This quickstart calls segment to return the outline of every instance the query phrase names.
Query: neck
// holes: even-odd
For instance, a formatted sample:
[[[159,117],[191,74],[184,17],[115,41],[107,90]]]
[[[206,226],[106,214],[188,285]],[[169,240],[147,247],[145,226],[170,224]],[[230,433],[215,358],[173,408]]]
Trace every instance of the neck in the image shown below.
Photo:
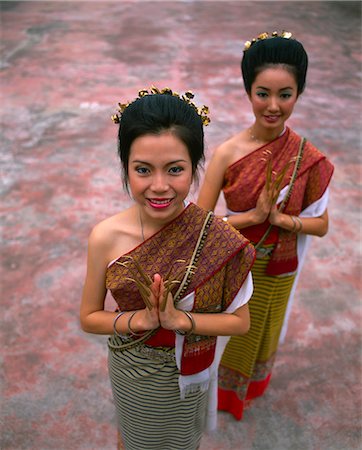
[[[264,144],[272,141],[278,137],[284,132],[285,128],[284,126],[273,130],[270,130],[263,128],[258,127],[255,123],[248,129],[249,133],[250,139],[255,142],[262,144]]]
[[[181,214],[184,208],[181,209],[171,217],[168,217],[164,220],[160,220],[159,218],[155,219],[145,215],[140,207],[137,207],[137,211],[139,227],[139,234],[141,238],[142,242],[144,241],[157,232]]]

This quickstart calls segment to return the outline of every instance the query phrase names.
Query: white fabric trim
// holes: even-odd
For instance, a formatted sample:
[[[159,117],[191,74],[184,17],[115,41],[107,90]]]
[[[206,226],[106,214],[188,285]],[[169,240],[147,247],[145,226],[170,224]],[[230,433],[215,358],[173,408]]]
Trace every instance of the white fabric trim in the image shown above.
[[[196,374],[186,376],[180,375],[179,380],[180,394],[183,399],[185,394],[194,390],[199,389],[203,391],[208,391],[208,401],[206,423],[206,429],[209,431],[216,429],[217,425],[217,395],[218,367],[225,347],[231,336],[218,336],[213,363],[206,369]],[[224,313],[231,313],[247,303],[251,297],[253,292],[253,282],[251,272],[249,272],[248,276],[232,302]],[[193,307],[195,296],[194,291],[178,302],[178,308],[183,310],[190,311]],[[177,366],[180,370],[181,364],[181,359],[184,340],[184,336],[176,335],[175,353]]]
[[[287,307],[282,329],[280,334],[279,343],[283,343],[287,332],[288,323],[291,310],[294,299],[295,292],[300,273],[304,263],[306,254],[312,240],[312,236],[301,233],[297,235],[297,247],[298,265],[295,278],[293,284],[290,294]],[[300,217],[310,218],[313,217],[319,217],[326,211],[329,197],[329,188],[328,186],[321,198],[307,207],[300,213]],[[277,201],[278,205],[284,198],[288,190],[289,186],[285,186],[280,193]],[[238,212],[227,210],[227,215],[235,215],[242,213]],[[280,275],[282,276],[288,275],[291,273]]]
[[[312,236],[301,233],[297,235],[297,247],[298,265],[295,277],[289,298],[282,328],[279,340],[280,344],[284,342],[287,331],[289,319],[293,302],[294,302],[294,295],[301,271],[304,264],[307,252],[312,240]],[[308,218],[319,217],[326,211],[329,197],[329,189],[328,187],[321,198],[304,209],[298,216]]]

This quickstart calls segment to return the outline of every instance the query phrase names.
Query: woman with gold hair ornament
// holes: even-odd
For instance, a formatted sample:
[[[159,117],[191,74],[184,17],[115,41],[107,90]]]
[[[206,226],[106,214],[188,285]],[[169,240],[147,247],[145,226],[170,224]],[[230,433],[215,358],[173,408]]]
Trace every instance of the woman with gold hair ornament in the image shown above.
[[[218,408],[232,413],[237,420],[241,420],[244,407],[254,398],[262,395],[268,386],[279,342],[284,338],[294,291],[311,235],[323,237],[328,231],[328,188],[333,172],[333,166],[321,152],[287,126],[286,122],[304,89],[308,62],[307,54],[301,43],[291,37],[291,33],[283,32],[280,36],[275,32],[271,35],[264,33],[245,45],[241,66],[245,89],[255,117],[254,123],[219,146],[215,151],[208,166],[197,204],[207,210],[214,210],[220,191],[223,191],[227,209],[224,219],[238,230],[255,245],[257,256],[253,269],[254,293],[249,303],[251,326],[247,336],[232,337],[224,352],[219,370]]]
[[[230,335],[242,335],[249,330],[248,301],[252,294],[251,267],[255,258],[254,247],[230,225],[187,200],[190,188],[204,154],[204,138],[203,125],[208,123],[207,108],[199,108],[191,101],[193,94],[189,92],[181,96],[167,88],[160,90],[154,87],[149,91],[140,91],[140,97],[129,104],[120,104],[120,113],[111,118],[119,124],[118,145],[125,186],[133,198],[133,205],[96,225],[89,237],[87,272],[80,311],[81,326],[85,332],[109,335],[109,371],[119,426],[119,448],[130,450],[197,450],[204,429],[215,427],[217,408],[217,370],[223,349]],[[107,289],[117,302],[117,312],[106,311],[104,306]]]

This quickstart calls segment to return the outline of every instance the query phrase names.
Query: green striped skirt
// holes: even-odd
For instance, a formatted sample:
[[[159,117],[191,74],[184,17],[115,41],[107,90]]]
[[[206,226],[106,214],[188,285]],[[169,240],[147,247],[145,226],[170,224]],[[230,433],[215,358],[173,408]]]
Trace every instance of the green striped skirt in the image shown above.
[[[152,359],[140,353],[137,348],[119,351],[109,350],[109,358],[108,362],[110,378],[117,414],[119,431],[125,450],[196,450],[199,446],[205,422],[207,399],[207,392],[198,391],[186,395],[185,399],[181,401],[178,382],[179,372],[174,359],[163,361]],[[117,338],[113,335],[109,340],[114,342]]]
[[[250,383],[261,382],[270,378],[276,352],[290,294],[293,285],[295,274],[283,276],[269,276],[265,274],[266,267],[269,261],[270,257],[256,260],[252,269],[254,288],[253,295],[249,302],[251,325],[249,332],[243,336],[232,336],[224,351],[219,370],[219,387],[225,390],[234,391],[240,400],[245,399]]]

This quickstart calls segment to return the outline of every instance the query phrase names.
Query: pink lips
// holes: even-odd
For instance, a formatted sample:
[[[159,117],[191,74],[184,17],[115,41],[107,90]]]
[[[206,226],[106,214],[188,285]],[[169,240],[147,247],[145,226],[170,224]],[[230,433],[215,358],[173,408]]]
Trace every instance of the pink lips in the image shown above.
[[[149,204],[154,208],[158,209],[162,209],[166,208],[171,204],[172,200],[173,199],[148,199]]]
[[[274,122],[278,121],[279,117],[280,116],[270,115],[268,116],[264,116],[265,120],[270,123],[274,123]]]

